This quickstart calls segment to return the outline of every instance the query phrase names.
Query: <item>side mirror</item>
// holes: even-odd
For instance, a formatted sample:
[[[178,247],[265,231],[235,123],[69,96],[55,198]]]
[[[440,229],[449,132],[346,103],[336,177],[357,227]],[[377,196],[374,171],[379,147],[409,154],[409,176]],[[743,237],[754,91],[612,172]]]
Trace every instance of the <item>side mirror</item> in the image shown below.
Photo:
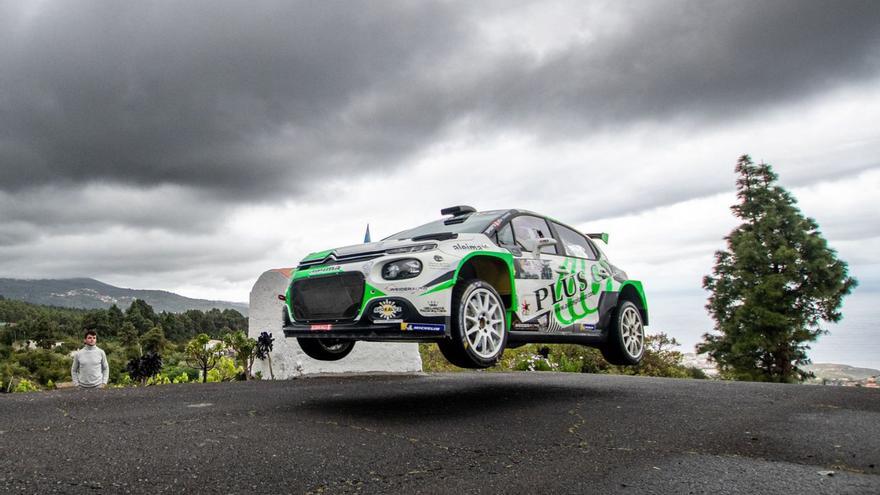
[[[520,242],[526,250],[534,253],[536,257],[540,257],[541,250],[545,247],[554,245],[558,244],[556,240],[551,238],[539,238],[534,240],[530,239],[524,240]]]

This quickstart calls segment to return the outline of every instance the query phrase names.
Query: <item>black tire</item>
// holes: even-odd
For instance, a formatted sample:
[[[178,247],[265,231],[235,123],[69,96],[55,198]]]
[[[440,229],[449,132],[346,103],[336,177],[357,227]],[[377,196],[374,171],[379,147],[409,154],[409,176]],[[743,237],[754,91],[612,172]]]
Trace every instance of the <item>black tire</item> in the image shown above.
[[[600,349],[604,357],[610,364],[626,366],[639,364],[644,354],[645,348],[645,334],[641,314],[636,305],[629,301],[624,300],[616,307],[608,333],[606,342]]]
[[[305,353],[305,354],[314,359],[324,361],[337,361],[347,356],[353,349],[355,341],[325,338],[298,338],[297,340],[299,345]]]
[[[494,287],[481,279],[472,279],[461,282],[454,288],[452,296],[452,320],[451,338],[438,342],[439,350],[450,363],[458,367],[474,369],[493,367],[500,360],[507,342],[506,311],[502,299]]]

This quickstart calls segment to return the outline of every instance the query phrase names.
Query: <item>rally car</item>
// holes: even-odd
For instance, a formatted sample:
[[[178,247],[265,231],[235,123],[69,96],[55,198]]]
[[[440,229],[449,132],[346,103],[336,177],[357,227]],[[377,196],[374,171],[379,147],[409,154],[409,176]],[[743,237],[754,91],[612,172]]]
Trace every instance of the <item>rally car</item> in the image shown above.
[[[607,242],[607,234],[584,234],[556,220],[525,210],[478,211],[466,205],[441,209],[442,219],[392,235],[380,241],[310,253],[297,265],[284,296],[283,330],[286,337],[295,338],[307,356],[321,360],[338,360],[349,354],[357,341],[436,342],[443,355],[456,367],[485,368],[496,364],[505,349],[531,343],[575,343],[599,348],[608,362],[620,365],[638,365],[646,348],[644,327],[648,324],[647,304],[642,285],[611,263],[595,241]]]

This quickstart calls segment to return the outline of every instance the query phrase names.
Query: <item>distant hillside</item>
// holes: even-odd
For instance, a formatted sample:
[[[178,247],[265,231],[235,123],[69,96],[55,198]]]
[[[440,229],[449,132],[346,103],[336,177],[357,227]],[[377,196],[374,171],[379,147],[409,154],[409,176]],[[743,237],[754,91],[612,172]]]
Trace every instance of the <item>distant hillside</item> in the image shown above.
[[[817,363],[804,366],[804,369],[812,372],[816,375],[816,379],[835,380],[850,380],[857,381],[866,379],[873,376],[880,376],[880,370],[868,368],[859,368],[841,364],[821,363]]]
[[[96,309],[106,309],[115,304],[124,311],[134,299],[141,299],[149,304],[158,312],[165,311],[179,313],[192,309],[207,311],[213,308],[224,309],[233,309],[247,316],[248,305],[243,303],[188,298],[168,291],[120,288],[89,278],[31,280],[0,278],[0,295],[11,300],[18,300],[36,304],[73,308]]]

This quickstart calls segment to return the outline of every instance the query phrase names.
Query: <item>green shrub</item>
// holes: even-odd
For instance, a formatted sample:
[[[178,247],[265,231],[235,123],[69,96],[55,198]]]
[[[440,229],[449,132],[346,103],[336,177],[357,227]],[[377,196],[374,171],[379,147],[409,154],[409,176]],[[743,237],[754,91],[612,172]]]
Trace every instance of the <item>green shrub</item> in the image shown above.
[[[169,377],[173,383],[186,383],[198,380],[200,375],[198,370],[184,365],[177,365],[175,366],[167,366],[163,369],[162,373]]]
[[[18,380],[14,387],[12,389],[12,393],[23,393],[36,391],[40,390],[38,386],[27,379],[22,378]]]
[[[65,381],[70,379],[70,371],[72,359],[66,355],[62,355],[51,350],[43,349],[38,348],[24,352],[14,353],[12,359],[20,365],[28,370],[28,378],[42,384],[46,384],[50,379],[54,382]]]
[[[146,381],[146,386],[157,385],[164,385],[172,383],[171,379],[163,373],[158,373],[149,377]]]
[[[172,383],[178,384],[179,383],[188,383],[191,381],[188,374],[186,373],[182,373],[172,379]]]
[[[244,370],[241,366],[236,366],[235,361],[225,355],[219,359],[214,369],[209,370],[207,377],[207,382],[218,382],[235,381],[243,374]]]
[[[120,373],[118,380],[112,382],[116,384],[120,387],[131,386],[135,384],[135,383],[127,373]]]

